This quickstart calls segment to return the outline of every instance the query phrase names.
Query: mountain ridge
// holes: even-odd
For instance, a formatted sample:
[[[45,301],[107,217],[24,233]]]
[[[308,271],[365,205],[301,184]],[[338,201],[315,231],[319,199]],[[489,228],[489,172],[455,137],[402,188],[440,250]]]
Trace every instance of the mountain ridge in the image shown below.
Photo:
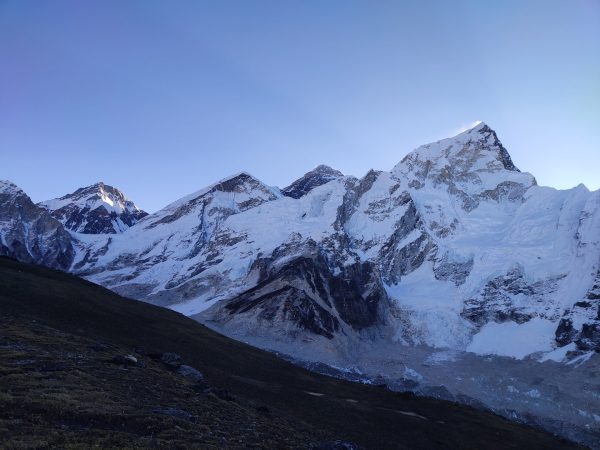
[[[491,127],[481,123],[459,135],[416,148],[389,171],[370,171],[360,179],[321,166],[299,178],[289,193],[269,186],[245,172],[235,174],[174,202],[116,235],[69,233],[73,257],[66,270],[107,287],[119,294],[176,310],[230,336],[265,348],[341,367],[358,367],[362,372],[391,371],[376,361],[367,361],[356,349],[388,348],[391,355],[401,352],[456,352],[482,370],[475,358],[494,358],[494,364],[505,365],[508,357],[522,362],[524,368],[552,361],[566,367],[594,364],[600,349],[600,303],[597,292],[600,263],[600,192],[579,187],[564,191],[538,186],[533,175],[519,170]],[[592,413],[583,416],[571,407],[587,388],[576,391],[561,390],[562,410],[553,411],[543,396],[535,406],[515,398],[511,400],[520,411],[533,409],[549,423],[570,423],[596,430],[599,422]],[[491,387],[483,388],[474,380],[452,388],[456,399],[466,390],[493,408],[509,409],[501,396],[488,399]],[[434,382],[435,373],[411,379],[415,390]],[[592,400],[586,411],[596,408],[597,400]],[[566,383],[557,375],[556,384]],[[418,364],[427,364],[427,355]]]

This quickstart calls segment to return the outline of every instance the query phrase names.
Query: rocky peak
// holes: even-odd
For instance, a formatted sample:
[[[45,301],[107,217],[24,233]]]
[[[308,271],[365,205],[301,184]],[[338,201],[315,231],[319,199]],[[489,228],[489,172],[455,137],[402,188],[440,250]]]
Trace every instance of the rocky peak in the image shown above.
[[[210,222],[217,222],[233,214],[247,210],[266,202],[278,199],[281,195],[278,190],[267,185],[246,172],[242,172],[223,179],[205,188],[177,200],[148,218],[146,228],[153,228],[161,224],[172,223],[192,214],[199,217],[203,228]]]
[[[10,207],[11,210],[16,211],[20,205],[25,204],[31,203],[30,199],[23,190],[13,183],[7,180],[0,180],[0,208],[6,212]]]
[[[409,188],[420,189],[428,185],[434,188],[443,188],[453,195],[458,195],[462,198],[475,196],[497,189],[500,184],[516,187],[520,192],[536,184],[535,179],[529,173],[522,173],[517,169],[508,153],[499,140],[495,131],[484,123],[479,123],[475,126],[453,137],[422,146],[407,155],[391,172],[396,178],[405,180]],[[468,200],[471,209],[478,202]]]
[[[328,166],[323,164],[321,164],[311,171],[308,173],[320,173],[326,175],[331,175],[333,176],[340,177],[344,175],[339,171]]]
[[[344,177],[343,173],[328,166],[324,165],[320,165],[308,172],[288,186],[282,190],[283,195],[297,199],[303,196],[315,188],[329,182]]]
[[[485,123],[481,122],[475,126],[453,137],[421,146],[406,156],[393,170],[396,175],[415,171],[420,172],[425,176],[430,172],[448,169],[456,173],[467,174],[467,173],[504,171],[519,172],[519,170],[514,164],[508,152],[503,146],[494,130]]]
[[[0,180],[0,194],[8,195],[21,193],[24,192],[13,183],[7,180]]]
[[[233,193],[243,193],[241,192],[250,193],[254,190],[264,193],[270,196],[276,196],[274,190],[247,172],[242,172],[226,178],[212,185],[210,191],[214,192],[217,191]]]
[[[53,206],[58,206],[60,203],[62,207],[66,203],[83,203],[98,202],[98,206],[102,206],[108,210],[115,210],[122,211],[126,209],[138,211],[141,211],[133,202],[127,199],[123,192],[116,188],[102,182],[98,182],[90,186],[80,188],[73,192],[57,199],[41,202],[41,206],[54,210]]]
[[[515,171],[519,172],[519,169],[514,164],[509,153],[504,147],[498,138],[496,132],[483,122],[479,122],[476,126],[462,133],[473,138],[474,141],[485,142],[489,145],[481,147],[486,148],[497,154],[498,159],[502,164],[506,170]]]
[[[167,206],[156,214],[160,215],[162,211],[173,211],[182,208],[188,209],[199,203],[205,202],[208,198],[223,197],[224,201],[238,203],[242,201],[242,198],[250,199],[255,198],[264,201],[275,200],[281,196],[277,189],[267,185],[247,172],[241,172],[220,180],[202,189],[183,197]]]
[[[98,182],[90,186],[79,188],[74,192],[59,198],[42,202],[38,204],[47,210],[69,230],[86,234],[114,234],[122,232],[136,223],[148,213],[138,208],[132,201],[128,200],[120,190],[102,182]]]
[[[74,251],[69,233],[65,231],[61,223],[56,220],[45,210],[34,204],[24,192],[14,184],[8,181],[0,181],[0,255],[14,257],[21,261],[40,264],[50,267],[65,270],[69,268],[74,256]]]

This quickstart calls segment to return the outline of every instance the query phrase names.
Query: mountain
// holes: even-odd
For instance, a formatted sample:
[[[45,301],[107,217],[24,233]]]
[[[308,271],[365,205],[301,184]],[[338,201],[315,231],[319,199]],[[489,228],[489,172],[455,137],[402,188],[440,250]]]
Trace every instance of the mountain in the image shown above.
[[[19,188],[11,182],[0,180],[0,255],[10,256],[25,262],[32,262],[54,268],[65,270],[69,269],[74,258],[75,254],[71,236],[64,228],[61,223],[54,219],[48,212],[34,204],[28,196]]]
[[[462,134],[416,148],[388,172],[372,170],[360,179],[320,166],[280,191],[243,172],[183,198],[146,217],[120,234],[71,234],[74,257],[68,270],[125,296],[168,307],[193,318],[222,333],[257,346],[292,356],[297,362],[318,363],[379,379],[397,388],[483,406],[505,416],[541,427],[582,442],[597,442],[600,432],[600,399],[594,395],[600,384],[593,376],[600,347],[600,191],[591,192],[583,185],[565,191],[538,186],[533,175],[519,171],[493,129],[482,122]]]
[[[0,320],[3,329],[0,369],[4,375],[0,398],[0,435],[5,448],[39,447],[174,448],[258,448],[273,449],[296,448],[321,449],[490,448],[568,449],[581,447],[546,433],[507,421],[499,416],[451,402],[392,392],[377,386],[343,381],[304,370],[271,354],[227,338],[190,319],[166,309],[122,298],[104,288],[66,274],[0,257]]]
[[[281,190],[283,195],[297,199],[308,193],[313,189],[329,182],[343,177],[342,173],[325,165],[320,165],[310,171],[287,187]]]
[[[87,234],[114,234],[123,232],[148,214],[138,208],[134,203],[128,200],[122,192],[111,186],[100,182],[90,186],[78,189],[74,192],[59,198],[42,202],[37,204],[47,210],[68,229],[75,232]]]
[[[327,169],[319,168],[303,177],[294,197],[283,195],[247,174],[239,174],[183,199],[150,216],[121,235],[88,241],[80,245],[73,271],[126,295],[174,308],[225,327],[231,322],[238,333],[241,321],[249,331],[272,329],[276,339],[282,333],[289,336],[358,337],[367,328],[394,335],[391,340],[412,345],[424,345],[519,357],[572,344],[581,351],[598,348],[598,301],[592,298],[600,261],[600,195],[581,186],[564,192],[537,186],[534,177],[517,169],[493,130],[483,123],[457,136],[421,147],[406,156],[391,172],[372,171],[362,178],[337,176],[323,184],[308,182]],[[496,348],[486,338],[491,334],[513,328],[545,334],[525,349],[519,345]],[[289,298],[302,298],[301,305],[288,310]]]
[[[211,297],[226,289],[227,279],[217,273],[203,282],[198,282],[197,275],[222,262],[219,256],[220,249],[243,241],[243,237],[230,235],[222,230],[222,224],[231,217],[282,197],[278,190],[268,186],[246,173],[240,173],[222,180],[206,188],[185,197],[146,217],[139,223],[122,234],[79,242],[78,256],[74,264],[74,273],[83,274],[90,278],[103,279],[106,286],[113,286],[116,291],[135,298],[147,297],[147,301],[161,305],[170,305],[201,291]]]

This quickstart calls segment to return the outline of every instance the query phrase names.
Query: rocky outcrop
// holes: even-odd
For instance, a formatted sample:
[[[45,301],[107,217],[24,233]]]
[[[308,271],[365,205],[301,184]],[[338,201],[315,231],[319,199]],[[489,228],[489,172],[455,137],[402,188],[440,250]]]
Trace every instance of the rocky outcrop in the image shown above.
[[[599,270],[594,281],[593,285],[586,294],[584,299],[575,303],[572,308],[566,311],[560,321],[556,331],[556,341],[561,347],[574,342],[579,350],[586,351],[593,350],[600,353],[600,270]]]
[[[63,227],[61,223],[52,217],[48,212],[34,204],[28,196],[15,185],[7,181],[0,181],[0,255],[9,256],[24,262],[40,264],[53,268],[64,270],[68,270],[71,266],[75,253],[71,236]]]
[[[202,318],[227,326],[235,323],[262,329],[283,330],[290,336],[311,333],[333,339],[336,334],[354,331],[359,332],[366,328],[384,324],[388,300],[375,267],[368,263],[359,263],[332,270],[327,259],[312,242],[306,245],[313,251],[301,255],[293,256],[294,248],[287,246],[276,250],[271,257],[258,260],[254,263],[252,271],[258,275],[258,283],[252,288],[204,313]]]
[[[511,321],[521,324],[540,314],[539,304],[544,304],[542,315],[554,319],[558,313],[557,309],[550,301],[550,295],[558,290],[559,277],[541,280],[531,283],[526,280],[522,268],[517,266],[504,275],[495,278],[487,282],[477,297],[466,300],[462,314],[466,318],[475,324],[482,325],[490,321],[501,322]],[[522,302],[522,298],[527,298],[528,302]]]
[[[325,165],[320,165],[289,185],[281,190],[282,194],[289,197],[297,199],[305,195],[313,189],[329,182],[343,177],[342,173]]]

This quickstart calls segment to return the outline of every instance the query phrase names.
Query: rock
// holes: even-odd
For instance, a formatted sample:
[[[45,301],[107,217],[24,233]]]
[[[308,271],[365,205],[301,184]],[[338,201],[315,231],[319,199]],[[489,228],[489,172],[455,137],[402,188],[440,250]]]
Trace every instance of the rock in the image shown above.
[[[290,185],[282,189],[281,191],[283,195],[297,199],[305,195],[313,189],[329,182],[343,177],[343,173],[324,165],[319,165],[319,166],[307,173],[299,179],[295,181]]]
[[[381,312],[387,305],[387,297],[382,282],[378,279],[376,267],[370,263],[350,263],[332,270],[324,253],[317,248],[315,244],[309,244],[315,252],[287,259],[286,263],[278,264],[279,259],[295,252],[293,246],[283,246],[275,250],[270,258],[263,258],[254,266],[259,276],[258,285],[225,302],[223,307],[213,319],[232,328],[236,328],[256,320],[263,324],[276,324],[282,319],[296,326],[286,331],[293,335],[299,329],[331,339],[342,330],[345,324],[356,330],[361,330],[380,323]]]
[[[575,337],[577,333],[573,326],[573,321],[569,318],[562,318],[555,332],[555,339],[558,345],[562,347],[572,342]]]
[[[587,351],[593,350],[600,353],[600,324],[583,324],[581,333],[579,338],[576,342],[578,348],[582,350]]]
[[[528,305],[514,300],[526,296],[531,303],[543,303],[548,296],[557,291],[562,276],[549,277],[530,283],[521,266],[515,266],[505,274],[494,278],[487,282],[484,287],[476,296],[465,301],[461,315],[478,327],[492,321],[500,323],[508,321],[512,321],[522,325],[532,319],[537,314]],[[566,341],[569,337],[562,337],[562,332],[556,334],[557,342]]]
[[[163,363],[173,369],[179,369],[181,365],[181,356],[175,353],[168,352],[162,354],[160,359],[162,363]]]
[[[202,373],[196,369],[190,366],[186,365],[181,365],[178,370],[178,373],[183,376],[197,382],[203,381],[204,378]]]

